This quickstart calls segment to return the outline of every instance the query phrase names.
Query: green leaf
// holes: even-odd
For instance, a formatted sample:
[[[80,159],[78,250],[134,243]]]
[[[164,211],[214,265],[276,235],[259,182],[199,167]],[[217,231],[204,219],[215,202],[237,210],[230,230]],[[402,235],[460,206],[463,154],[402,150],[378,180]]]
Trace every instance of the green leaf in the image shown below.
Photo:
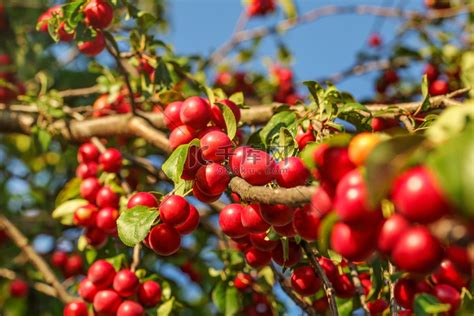
[[[240,107],[241,106],[243,106],[244,102],[244,96],[242,92],[237,92],[233,94],[229,97],[229,100],[233,102]]]
[[[228,286],[225,293],[225,315],[227,316],[231,316],[236,315],[238,311],[239,311],[241,306],[240,301],[240,294],[238,290],[234,287]]]
[[[278,133],[282,127],[287,127],[293,123],[296,119],[296,114],[292,111],[281,111],[283,112],[276,113],[270,120],[267,124],[260,132],[260,137],[263,144],[267,145],[276,133]]]
[[[468,124],[474,122],[474,110],[472,105],[470,106],[466,105],[464,106],[452,107],[446,108],[443,112],[438,118],[426,131],[426,136],[433,142],[438,144],[446,142],[450,137],[459,133],[465,129]]]
[[[474,183],[474,125],[472,122],[463,133],[450,138],[447,142],[440,146],[429,155],[428,160],[428,165],[434,172],[443,190],[448,196],[451,201],[456,205],[460,212],[469,217],[474,217]]]
[[[429,109],[431,105],[430,100],[428,85],[429,84],[428,81],[426,73],[424,76],[423,74],[421,89],[422,90],[423,102],[421,108],[422,111],[425,111]]]
[[[423,294],[416,295],[414,303],[414,311],[416,315],[430,315],[437,314],[449,311],[450,307],[450,304],[443,304],[438,301],[434,296],[427,294],[423,293]]]
[[[382,267],[381,260],[380,258],[376,258],[371,264],[372,271],[371,276],[371,282],[372,286],[369,294],[367,298],[367,302],[378,297],[380,292],[383,288],[384,284],[383,275],[383,271]]]
[[[177,195],[183,196],[191,190],[193,186],[193,182],[192,180],[188,180],[180,179],[176,184],[175,182],[175,187],[173,191],[174,194]]]
[[[121,241],[126,245],[131,247],[137,244],[145,239],[158,216],[159,216],[159,212],[155,209],[142,206],[137,206],[121,213],[117,221],[118,234]]]
[[[171,314],[172,310],[174,305],[175,299],[173,296],[172,298],[159,306],[157,310],[157,316],[167,316]]]
[[[225,302],[226,298],[226,285],[224,282],[220,281],[214,288],[212,291],[211,296],[212,300],[214,304],[218,310],[219,311],[223,313],[225,312],[226,304]]]
[[[181,181],[181,176],[183,171],[186,158],[188,154],[190,144],[183,144],[176,148],[166,161],[163,163],[162,168],[163,172],[176,184]]]
[[[147,30],[154,25],[157,21],[157,20],[152,14],[145,12],[141,11],[138,13],[138,17],[136,21],[138,26],[143,30],[145,31]]]
[[[205,92],[209,100],[210,105],[211,104],[214,104],[216,101],[216,99],[214,91],[210,88],[206,86],[205,88]]]
[[[279,133],[278,144],[278,158],[283,160],[284,159],[294,156],[297,150],[298,146],[296,142],[295,138],[288,128],[281,128]]]
[[[269,266],[265,266],[264,268],[260,269],[260,271],[258,273],[259,278],[261,277],[265,280],[267,284],[273,287],[274,286],[275,278],[274,274],[272,270]]]
[[[219,107],[221,109],[226,126],[227,134],[231,140],[235,137],[237,129],[237,124],[236,119],[233,112],[227,105],[219,103],[216,103]]]
[[[113,265],[115,270],[118,271],[121,269],[123,263],[126,262],[127,262],[127,258],[125,254],[121,253],[123,254],[119,254],[113,257],[107,258],[105,260]]]
[[[41,151],[42,152],[46,152],[48,149],[52,139],[51,135],[50,135],[46,129],[41,128],[37,126],[35,126],[32,130],[35,142],[38,146]]]
[[[169,71],[165,62],[161,59],[159,59],[157,67],[155,73],[155,83],[166,87],[170,87],[171,83],[173,82]]]
[[[76,210],[80,207],[89,204],[87,200],[81,199],[75,199],[63,203],[56,208],[52,213],[52,217],[55,219],[59,220],[61,224],[66,225],[73,225],[73,216]]]
[[[370,205],[375,206],[387,195],[395,178],[406,165],[409,160],[420,145],[424,141],[424,137],[417,135],[406,135],[392,138],[377,145],[366,160],[366,182],[369,195],[369,199]]]
[[[86,262],[90,265],[96,260],[98,253],[96,249],[87,249],[85,252],[85,254]]]
[[[283,11],[287,17],[288,18],[290,19],[298,17],[297,16],[297,11],[296,6],[293,0],[279,0],[279,3]]]
[[[332,229],[334,225],[338,220],[338,216],[334,213],[336,212],[332,212],[330,213],[324,217],[320,225],[319,232],[320,230],[320,237],[318,240],[318,248],[323,255],[327,255],[328,253],[330,237]]]
[[[80,184],[82,183],[82,179],[78,178],[74,178],[65,184],[63,188],[58,194],[55,201],[55,206],[57,207],[67,201],[74,198],[79,197],[80,193]]]

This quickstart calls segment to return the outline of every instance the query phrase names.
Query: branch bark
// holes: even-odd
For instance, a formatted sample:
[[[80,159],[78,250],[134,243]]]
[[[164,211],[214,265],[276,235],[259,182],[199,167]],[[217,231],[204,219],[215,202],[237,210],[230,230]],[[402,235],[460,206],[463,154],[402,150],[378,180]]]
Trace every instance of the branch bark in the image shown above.
[[[349,267],[352,280],[359,298],[360,303],[366,315],[370,315],[366,302],[366,298],[363,287],[360,280],[356,266],[352,263],[349,263]]]

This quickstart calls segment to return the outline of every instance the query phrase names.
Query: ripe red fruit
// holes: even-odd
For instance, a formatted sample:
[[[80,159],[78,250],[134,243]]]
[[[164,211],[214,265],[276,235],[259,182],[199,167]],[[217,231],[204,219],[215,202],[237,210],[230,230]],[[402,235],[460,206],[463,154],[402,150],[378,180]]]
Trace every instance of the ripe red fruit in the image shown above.
[[[117,272],[113,281],[113,289],[122,297],[129,297],[133,295],[137,292],[139,285],[139,281],[136,275],[130,270],[124,270]]]
[[[278,184],[282,187],[289,188],[301,185],[305,185],[308,179],[310,174],[308,169],[304,165],[301,159],[297,157],[291,157],[279,162],[276,166],[276,180]]]
[[[390,254],[394,246],[397,242],[402,234],[410,227],[410,223],[402,216],[398,214],[394,214],[386,220],[382,226],[378,239],[378,250],[386,255]]]
[[[437,239],[433,237],[427,228],[421,226],[417,226],[408,229],[403,233],[395,244],[392,253],[393,262],[402,270],[415,273],[426,273],[432,270],[440,261],[442,253],[441,245]]]
[[[284,256],[283,246],[281,242],[277,246],[272,252],[272,258],[275,262],[281,266],[290,267],[294,265],[299,262],[300,262],[302,256],[302,252],[300,246],[294,242],[290,240],[288,250],[288,255],[286,259]]]
[[[74,31],[72,31],[66,30],[66,26],[65,22],[61,22],[57,31],[57,34],[60,40],[61,41],[65,42],[69,42],[73,39],[75,34]]]
[[[439,187],[438,183],[430,171],[427,168],[419,166],[408,170],[398,177],[394,185],[392,193],[392,199],[395,205],[396,210],[409,220],[425,224],[433,222],[445,215],[449,213],[449,207],[448,203]]]
[[[116,315],[119,316],[141,316],[145,315],[145,312],[143,306],[136,302],[129,300],[125,300],[119,307]]]
[[[160,285],[157,282],[153,281],[145,281],[144,283],[140,284],[138,292],[138,299],[142,305],[143,305],[147,307],[152,307],[158,304],[161,300],[161,296],[162,294]]]
[[[189,203],[184,198],[178,195],[170,195],[164,199],[161,203],[159,207],[160,215],[161,220],[165,223],[175,226],[183,223],[187,219],[189,215],[190,210]]]
[[[86,240],[89,245],[96,248],[99,248],[103,247],[106,243],[108,238],[107,234],[103,231],[96,227],[88,227],[85,232],[84,236]]]
[[[196,174],[200,167],[204,165],[206,163],[202,155],[202,153],[201,149],[195,146],[190,146],[188,153],[186,157],[186,161],[185,161],[181,178],[187,180],[194,180],[196,176]]]
[[[329,280],[332,284],[336,283],[340,276],[339,275],[338,269],[331,259],[321,256],[318,260],[319,263],[323,269]]]
[[[258,250],[259,249],[252,247],[250,247],[245,251],[244,256],[246,260],[246,261],[251,267],[256,268],[260,268],[269,264],[272,257],[272,256],[271,252],[264,251]]]
[[[175,253],[179,250],[181,242],[181,238],[179,232],[173,227],[165,223],[156,226],[150,231],[149,238],[150,247],[158,254],[164,256],[169,256]]]
[[[85,227],[89,227],[95,225],[96,221],[97,209],[95,205],[91,204],[87,204],[78,208],[74,213],[73,218],[74,223],[77,225]]]
[[[231,169],[234,174],[238,176],[241,176],[240,172],[240,168],[242,163],[245,159],[245,158],[248,154],[248,152],[253,150],[250,147],[246,146],[241,146],[239,147],[238,147],[232,152],[230,156],[229,163]]]
[[[439,79],[434,81],[429,85],[429,91],[430,95],[434,96],[446,94],[449,92],[449,86],[448,82],[444,80]]]
[[[395,284],[394,289],[394,296],[397,304],[405,308],[413,308],[413,303],[414,297],[416,293],[416,281],[412,279],[408,278],[403,278],[398,280]]]
[[[91,57],[95,56],[99,54],[105,49],[106,45],[105,37],[101,31],[97,31],[95,38],[89,41],[83,42],[81,42],[78,46],[80,52],[86,55]]]
[[[324,313],[329,307],[329,305],[328,300],[326,296],[324,296],[314,301],[312,305],[316,310],[317,312],[321,313],[325,314]]]
[[[82,197],[91,203],[95,203],[97,194],[99,190],[101,187],[99,180],[96,178],[91,177],[86,179],[85,179],[81,182],[80,189],[80,193],[81,197]]]
[[[370,47],[374,47],[374,48],[378,47],[382,44],[382,40],[379,34],[377,33],[372,33],[369,38],[368,43]]]
[[[274,160],[272,156],[265,152],[258,150],[251,149],[247,151],[245,156],[241,163],[240,167],[240,171],[241,177],[249,183],[253,185],[264,185],[270,182],[274,179],[275,173],[275,169],[276,165]]]
[[[376,300],[368,302],[367,301],[367,306],[369,311],[371,315],[379,315],[383,313],[389,306],[389,304],[386,300],[382,299],[376,299]]]
[[[459,292],[453,287],[449,285],[445,284],[439,284],[434,287],[434,296],[442,303],[449,304],[450,306],[450,313],[454,314],[455,311],[459,308],[461,301],[461,296]]]
[[[75,254],[68,257],[65,265],[63,273],[66,278],[73,276],[75,276],[83,273],[83,267],[84,263],[82,258],[79,254]]]
[[[331,248],[350,261],[362,261],[371,255],[375,248],[376,238],[376,229],[373,227],[358,229],[341,222],[339,222],[334,225],[330,238]]]
[[[87,278],[85,278],[79,283],[78,292],[79,296],[88,302],[93,302],[95,296],[99,289]]]
[[[278,244],[278,240],[268,240],[266,239],[267,235],[264,231],[263,233],[252,234],[248,234],[252,245],[257,249],[263,251],[270,251],[274,249]]]
[[[459,289],[463,287],[467,287],[470,280],[469,274],[465,274],[459,269],[456,266],[450,259],[445,259],[440,263],[439,267],[435,270],[431,276],[431,278],[435,284],[447,284]]]
[[[97,192],[96,199],[96,205],[100,208],[110,207],[111,208],[118,208],[119,206],[119,196],[117,193],[113,192],[111,188],[108,186],[104,186]]]
[[[158,208],[158,202],[153,194],[146,192],[138,192],[131,196],[127,204],[127,208],[130,209],[136,206],[146,206],[152,208]]]
[[[469,255],[467,249],[463,247],[454,245],[449,245],[451,246],[446,247],[445,252],[446,258],[452,261],[455,266],[461,271],[466,274],[471,274],[472,263],[469,257]]]
[[[219,215],[219,224],[223,233],[230,237],[235,238],[243,237],[248,234],[247,230],[243,225],[241,219],[241,215],[244,208],[241,204],[229,204],[222,209]]]
[[[399,77],[397,72],[393,69],[388,69],[384,71],[383,76],[384,81],[388,84],[393,84],[398,82],[399,81]]]
[[[116,273],[113,265],[108,262],[104,260],[100,259],[92,264],[89,269],[87,276],[90,281],[96,286],[100,289],[104,289],[110,287],[112,284]]]
[[[20,279],[16,279],[10,282],[10,295],[13,297],[25,297],[28,293],[28,284],[24,281]]]
[[[105,0],[91,0],[84,8],[84,14],[86,23],[90,26],[97,29],[103,29],[108,27],[111,23],[113,19],[113,8],[109,2]]]
[[[180,118],[183,123],[195,129],[202,129],[207,125],[211,118],[211,111],[209,103],[205,100],[197,96],[195,96],[186,99],[183,103],[180,112]]]
[[[315,151],[313,156],[317,165],[322,178],[332,183],[332,184],[336,184],[350,171],[355,168],[355,165],[350,161],[348,153],[348,149],[343,147],[332,147],[326,148],[326,146],[320,146],[319,150]]]
[[[226,125],[221,108],[216,104],[211,105],[211,118],[214,123],[220,128],[226,130]],[[217,101],[217,102],[227,107],[232,111],[234,116],[237,123],[239,122],[241,116],[240,109],[235,103],[230,100],[226,99],[225,99]]]
[[[196,181],[193,185],[193,194],[195,198],[204,203],[208,203],[213,202],[219,199],[221,195],[221,193],[214,195],[212,195],[208,194],[200,189],[200,187],[198,187]]]
[[[297,209],[294,214],[293,222],[293,226],[298,235],[303,239],[307,241],[313,241],[317,240],[319,235],[320,215],[318,211],[314,209],[309,205],[306,205]]]
[[[275,10],[275,5],[274,0],[252,0],[247,8],[247,15],[250,17],[258,16],[262,16],[272,12]]]
[[[220,195],[226,190],[227,186],[230,181],[230,177],[228,173],[226,168],[220,164],[216,163],[211,163],[199,168],[196,174],[196,180],[195,184],[200,190],[206,194],[211,195]]]
[[[194,206],[190,204],[189,207],[189,214],[187,218],[182,224],[175,226],[175,229],[182,235],[186,235],[191,233],[197,228],[199,224],[200,218],[199,212],[197,210]]]
[[[236,289],[240,291],[244,291],[250,288],[253,283],[253,280],[251,276],[250,275],[245,273],[239,272],[236,276],[234,280],[234,284]]]
[[[75,301],[77,302],[72,302],[65,305],[63,312],[63,316],[88,316],[88,311],[87,304],[81,301]]]
[[[295,237],[297,234],[294,228],[293,222],[291,222],[286,225],[282,226],[273,226],[273,228],[280,236],[289,237]]]
[[[280,204],[274,205],[264,204],[260,204],[260,214],[263,219],[269,224],[275,226],[283,226],[288,224],[293,221],[294,209],[291,208],[285,205]]]
[[[122,301],[120,297],[115,291],[111,290],[102,290],[97,293],[94,298],[93,305],[95,311],[100,315],[115,315]]]
[[[117,209],[110,207],[106,207],[101,209],[97,212],[96,219],[96,227],[108,234],[115,234],[117,231],[117,226],[116,222],[118,217],[119,217],[119,213]]]
[[[52,265],[58,268],[60,268],[62,269],[65,265],[68,259],[68,256],[66,252],[62,251],[56,251],[52,254],[51,261]]]
[[[322,283],[320,278],[316,274],[312,268],[308,266],[302,266],[293,270],[291,278],[291,284],[294,290],[299,294],[303,296],[309,296],[313,295],[318,292],[321,287]]]
[[[178,101],[168,104],[163,112],[164,121],[167,127],[171,130],[172,130],[181,125],[183,125],[183,123],[180,118],[180,112],[183,102],[181,101]]]
[[[305,132],[302,126],[298,126],[297,131],[295,138],[296,141],[300,150],[302,150],[306,145],[306,144],[310,142],[314,142],[316,139],[313,133],[313,128],[310,126]]]
[[[104,171],[114,173],[119,172],[122,166],[122,155],[119,150],[118,150],[114,148],[107,148],[99,157],[99,161]]]
[[[98,162],[99,155],[100,153],[98,149],[94,144],[90,143],[83,143],[79,148],[77,155],[77,159],[79,163],[83,163]]]
[[[76,175],[78,178],[85,179],[91,177],[96,177],[98,169],[98,164],[94,162],[91,162],[87,163],[80,163],[76,169]]]
[[[399,121],[395,119],[376,117],[374,117],[371,121],[371,125],[372,129],[374,132],[381,131],[391,128],[396,127],[400,125]]]
[[[311,202],[311,209],[318,214],[318,217],[321,218],[325,216],[327,214],[333,209],[333,206],[332,199],[326,188],[322,186],[319,186],[316,190],[312,197]]]
[[[242,224],[248,232],[252,233],[256,233],[265,232],[270,226],[262,217],[260,213],[260,204],[252,204],[245,206],[241,213],[241,218]]]
[[[171,149],[174,149],[183,144],[187,144],[188,143],[194,139],[196,135],[196,131],[192,128],[187,125],[181,125],[173,129],[169,136],[169,142]]]
[[[426,64],[424,71],[424,74],[427,76],[428,82],[432,82],[436,80],[439,74],[436,66],[432,64]]]
[[[226,160],[232,150],[232,143],[229,137],[224,133],[220,131],[211,131],[203,136],[200,141],[200,145],[202,152],[203,157],[207,160],[214,162],[221,162]]]
[[[333,284],[334,287],[336,292],[336,295],[341,298],[350,298],[354,296],[355,292],[355,288],[351,280],[346,274],[343,274],[338,276],[336,280]]]

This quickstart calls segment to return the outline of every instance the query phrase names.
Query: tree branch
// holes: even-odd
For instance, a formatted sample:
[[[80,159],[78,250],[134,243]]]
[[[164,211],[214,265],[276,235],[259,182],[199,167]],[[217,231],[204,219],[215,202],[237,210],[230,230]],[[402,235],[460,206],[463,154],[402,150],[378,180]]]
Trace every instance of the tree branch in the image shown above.
[[[363,309],[364,310],[366,315],[370,315],[366,302],[366,298],[363,287],[360,280],[356,266],[351,262],[350,261],[349,266],[350,272],[353,284],[354,284],[357,293],[359,297],[359,300]]]
[[[46,295],[49,296],[53,297],[58,298],[58,292],[52,287],[44,283],[38,282],[32,282],[34,283],[30,283],[30,286],[37,291]],[[19,278],[15,272],[11,270],[4,268],[0,268],[0,277],[10,280],[15,280]]]

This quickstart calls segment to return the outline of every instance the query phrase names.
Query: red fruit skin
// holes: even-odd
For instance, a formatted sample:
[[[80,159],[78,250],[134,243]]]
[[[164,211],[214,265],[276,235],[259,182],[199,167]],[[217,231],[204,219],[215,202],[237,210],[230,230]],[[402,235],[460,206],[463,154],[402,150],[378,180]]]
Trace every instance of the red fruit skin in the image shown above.
[[[178,101],[168,104],[163,112],[164,121],[168,129],[173,130],[177,127],[183,125],[183,123],[180,118],[180,111],[183,104],[183,102],[181,101]]]
[[[181,242],[181,238],[179,232],[173,227],[165,223],[156,226],[150,231],[149,240],[150,245],[152,249],[158,254],[162,256],[168,256],[172,255],[178,251],[180,247]]]
[[[275,5],[274,0],[252,0],[247,8],[247,14],[249,17],[262,16],[263,16],[274,11],[275,9]]]
[[[104,29],[108,27],[112,23],[113,17],[113,8],[110,3],[106,0],[91,0],[84,8],[84,13],[86,24],[94,28],[99,29]]]
[[[224,133],[220,131],[212,131],[202,136],[200,141],[200,145],[202,152],[203,157],[207,160],[214,162],[222,162],[228,158],[232,150],[232,143],[229,137]]]
[[[95,225],[96,224],[96,220],[97,210],[96,206],[92,204],[88,204],[78,208],[74,213],[73,217],[73,221],[76,225],[84,227],[90,227]]]
[[[431,223],[448,214],[450,209],[449,205],[440,188],[435,178],[427,168],[423,167],[416,167],[405,171],[396,181],[392,193],[392,199],[395,205],[396,210],[409,220],[424,224]]]
[[[63,273],[65,277],[66,278],[78,275],[83,273],[83,267],[84,263],[82,258],[80,255],[76,254],[74,255],[69,256],[64,267],[64,269]]]
[[[222,112],[221,108],[216,104],[211,105],[211,117],[213,122],[220,128],[226,130],[226,126],[224,118]],[[235,103],[230,100],[226,99],[224,99],[217,101],[217,102],[224,105],[231,109],[234,115],[235,119],[238,124],[239,121],[241,116],[240,109]]]
[[[248,274],[240,272],[238,272],[234,280],[234,285],[237,290],[241,291],[245,291],[251,287],[253,283],[253,281],[252,277]]]
[[[298,145],[298,147],[301,151],[307,144],[307,143],[314,142],[316,139],[313,133],[313,130],[311,126],[305,132],[302,126],[298,126],[297,131],[295,138],[296,141]]]
[[[87,274],[87,278],[100,290],[105,289],[111,286],[113,282],[114,278],[116,274],[114,267],[108,262],[104,260],[100,259],[92,264],[89,269]]]
[[[303,239],[307,241],[314,241],[318,239],[319,234],[320,216],[317,210],[313,209],[310,205],[306,205],[297,209],[296,209],[293,220],[293,226],[298,235]]]
[[[65,305],[63,312],[63,316],[88,316],[88,311],[87,304],[81,301],[75,301],[77,302],[72,302]]]
[[[394,214],[386,220],[382,226],[380,233],[378,238],[377,245],[378,250],[384,254],[389,255],[393,249],[398,240],[405,230],[406,231],[410,226],[410,223],[402,216],[398,214]]]
[[[141,304],[146,307],[152,307],[158,304],[161,300],[162,293],[160,285],[157,282],[153,281],[145,281],[144,283],[140,284],[138,291],[138,299]]]
[[[201,129],[205,127],[211,119],[211,109],[209,103],[205,100],[197,96],[195,96],[186,99],[183,103],[180,112],[180,118],[183,123],[195,129]]]
[[[395,70],[391,69],[387,69],[383,74],[383,78],[386,83],[389,84],[393,84],[398,82],[399,81],[399,77],[397,72]]]
[[[329,307],[329,305],[328,300],[326,296],[324,296],[314,301],[312,305],[316,310],[316,311],[320,313],[324,313]]]
[[[367,306],[371,316],[380,315],[389,307],[389,303],[386,300],[382,299],[376,299],[376,300],[368,302],[367,301]]]
[[[208,126],[200,130],[199,131],[197,134],[197,138],[201,139],[202,138],[207,134],[211,132],[216,132],[214,131],[221,132],[222,132],[222,129],[216,126]]]
[[[320,278],[316,274],[312,268],[308,266],[302,266],[295,269],[294,270],[291,277],[291,284],[294,290],[299,294],[303,296],[309,296],[313,295],[318,292],[321,287],[322,283]]]
[[[77,159],[79,163],[83,163],[98,162],[99,155],[100,153],[97,147],[91,143],[83,143],[79,148],[77,155]]]
[[[253,185],[259,186],[264,185],[274,180],[275,175],[275,171],[276,165],[274,159],[270,155],[265,152],[258,150],[253,149],[246,151],[245,157],[242,161],[240,167],[240,171],[241,177],[249,183]]]
[[[428,229],[422,226],[417,226],[407,229],[400,237],[393,248],[392,255],[392,260],[399,269],[409,272],[416,273],[427,273],[434,269],[441,259],[442,251],[440,243],[436,238],[432,236]]]
[[[96,216],[96,227],[108,234],[115,234],[117,231],[117,226],[116,222],[119,216],[119,212],[117,209],[110,207],[106,207],[99,210]]]
[[[284,226],[292,222],[294,213],[294,209],[282,204],[271,205],[267,204],[260,204],[260,214],[264,221],[271,225],[276,226]]]
[[[267,240],[265,239],[267,235],[264,231],[263,233],[251,234],[249,234],[250,241],[253,246],[257,249],[263,251],[272,251],[278,244],[278,240]]]
[[[113,192],[111,188],[108,186],[104,186],[97,192],[96,199],[96,203],[99,208],[104,208],[108,207],[117,209],[119,206],[119,196],[117,193]]]
[[[258,248],[250,247],[245,251],[244,256],[246,260],[246,261],[251,267],[256,268],[260,268],[265,266],[269,264],[272,257],[272,256],[271,252],[263,251],[256,249]]]
[[[79,284],[78,291],[79,296],[85,300],[86,301],[92,303],[96,294],[99,290],[88,278],[84,278]]]
[[[355,165],[350,161],[347,148],[339,147],[331,147],[324,150],[321,155],[320,162],[316,161],[322,178],[325,179],[333,184],[337,184],[348,172],[355,168]]]
[[[446,94],[449,92],[449,85],[447,81],[438,79],[432,82],[429,87],[429,91],[430,95],[434,96]]]
[[[181,235],[186,235],[191,233],[195,230],[196,230],[198,226],[200,221],[200,217],[199,213],[196,208],[192,205],[190,203],[189,208],[189,214],[185,221],[181,224],[174,227]]]
[[[190,210],[189,203],[184,198],[178,195],[170,195],[163,200],[159,207],[161,221],[173,226],[181,224],[187,219],[189,215]]]
[[[197,171],[207,162],[203,158],[201,149],[195,146],[190,146],[183,169],[182,173],[181,178],[187,180],[195,180],[196,175]]]
[[[276,166],[276,175],[275,177],[278,184],[282,187],[289,188],[298,186],[305,185],[310,175],[309,171],[304,165],[301,159],[297,157],[291,157],[279,162]]]
[[[250,151],[252,151],[251,147],[245,146],[241,146],[239,147],[238,147],[231,153],[229,161],[229,164],[232,171],[236,176],[241,176],[240,172],[240,168],[243,162]]]
[[[13,297],[26,297],[28,293],[28,284],[24,281],[20,279],[16,279],[10,282],[10,295]]]
[[[115,291],[111,290],[102,290],[97,293],[94,298],[93,305],[95,311],[100,315],[105,315],[109,316],[116,315],[118,309],[123,300],[120,297]]]
[[[116,173],[119,172],[122,166],[122,155],[120,151],[114,148],[107,148],[99,157],[99,161],[104,171],[112,173]]]
[[[297,234],[296,230],[294,228],[293,222],[291,222],[286,225],[282,226],[273,226],[273,228],[280,236],[289,237],[295,237]]]
[[[169,137],[169,142],[170,146],[173,150],[183,144],[187,144],[188,143],[194,139],[196,135],[196,131],[192,128],[186,125],[181,125],[173,129]]]
[[[373,228],[374,227],[368,228],[358,229],[341,222],[339,222],[334,225],[330,238],[331,248],[350,261],[363,261],[371,255],[375,249],[376,238],[377,234],[377,229]]]
[[[122,297],[129,297],[137,293],[139,285],[139,281],[136,275],[132,271],[124,269],[116,273],[113,282],[113,289]]]
[[[374,33],[370,35],[369,40],[368,42],[369,46],[374,48],[378,47],[382,44],[382,40],[379,34],[378,33]]]
[[[394,127],[396,127],[400,125],[399,121],[395,119],[387,119],[378,117],[374,117],[371,121],[371,125],[372,129],[374,132],[381,131]]]
[[[289,243],[288,256],[287,260],[285,260],[283,251],[283,247],[281,243],[278,244],[276,248],[272,251],[272,258],[277,264],[281,266],[290,267],[294,265],[299,262],[300,262],[302,256],[302,252],[300,246],[295,243],[291,241]]]
[[[321,256],[318,260],[319,263],[323,269],[329,280],[330,282],[334,284],[340,278],[337,266],[335,265],[331,259]]]
[[[241,219],[241,215],[243,211],[244,207],[239,204],[229,204],[220,211],[219,218],[219,224],[223,233],[230,237],[235,238],[245,237],[248,233],[247,229],[243,225]]]
[[[68,256],[66,252],[62,251],[56,251],[52,254],[51,261],[51,262],[54,267],[62,269],[65,265],[68,259]]]
[[[76,169],[76,175],[78,178],[85,179],[91,177],[96,177],[97,175],[98,168],[98,164],[94,162],[91,162],[87,163],[80,163]]]
[[[311,202],[311,209],[315,212],[317,213],[319,218],[322,218],[330,212],[333,208],[333,206],[332,199],[326,188],[322,186],[319,186],[316,190],[312,197]]]
[[[435,297],[442,303],[449,304],[450,306],[450,314],[454,315],[454,313],[459,307],[461,303],[461,296],[459,292],[453,287],[449,285],[445,284],[440,284],[435,286],[433,292]]]
[[[99,248],[104,247],[107,242],[108,238],[107,234],[103,231],[96,227],[88,227],[85,231],[84,236],[88,244],[93,247],[98,249]]]
[[[98,31],[97,30],[96,37],[90,41],[83,42],[77,45],[80,52],[90,57],[93,57],[101,53],[105,48],[106,44],[105,37],[102,32]]]
[[[195,198],[204,203],[208,203],[213,202],[219,199],[221,195],[222,194],[210,195],[205,192],[204,192],[198,187],[196,181],[193,185],[193,194]]]
[[[96,178],[91,178],[93,177],[85,179],[81,182],[80,189],[80,193],[81,197],[82,197],[91,203],[95,204],[96,198],[98,192],[101,187],[99,180]]]
[[[427,76],[428,82],[432,82],[436,80],[439,74],[438,70],[435,65],[431,64],[426,64],[424,71],[424,74]]]
[[[341,275],[339,275],[335,282],[333,284],[334,287],[336,292],[336,296],[340,297],[341,298],[350,298],[354,296],[355,292],[355,288],[352,282],[349,277],[345,274]]]
[[[131,196],[127,204],[127,208],[130,209],[136,206],[146,206],[150,208],[158,208],[159,205],[158,202],[153,194],[146,192],[138,192]]]
[[[122,302],[118,309],[117,314],[117,316],[144,316],[145,312],[143,306],[138,303],[134,301],[129,300],[125,300],[127,301]]]
[[[216,163],[211,163],[204,166],[200,167],[196,174],[196,180],[195,184],[200,190],[206,194],[211,195],[220,195],[226,190],[227,186],[230,181],[230,177],[228,173],[226,168],[220,164]]]
[[[57,31],[57,34],[60,40],[61,41],[65,42],[69,42],[73,40],[75,34],[73,33],[75,32],[70,33],[66,31],[66,29],[65,22],[61,22],[59,27]]]
[[[459,269],[456,266],[452,261],[448,259],[444,259],[440,264],[438,268],[435,270],[431,276],[433,283],[438,284],[447,284],[459,290],[463,287],[468,287],[469,282],[471,277],[467,274],[465,274]]]
[[[463,247],[454,245],[449,245],[451,246],[446,247],[445,252],[446,258],[452,261],[457,268],[464,273],[468,275],[471,275],[472,263],[469,257],[469,255],[467,249]]]
[[[262,217],[260,213],[260,204],[251,204],[243,208],[241,214],[241,218],[242,224],[248,232],[253,233],[258,233],[265,232],[270,226]]]

